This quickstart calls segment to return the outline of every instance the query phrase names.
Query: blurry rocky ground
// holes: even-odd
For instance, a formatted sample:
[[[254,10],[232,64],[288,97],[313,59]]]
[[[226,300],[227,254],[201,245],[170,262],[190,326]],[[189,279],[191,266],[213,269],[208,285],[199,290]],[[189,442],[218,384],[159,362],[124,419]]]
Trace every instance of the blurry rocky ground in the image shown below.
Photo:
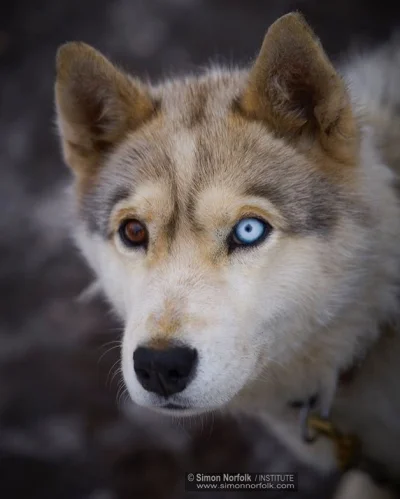
[[[337,0],[333,2],[273,0],[16,0],[2,3],[0,9],[0,497],[6,499],[179,499],[183,497],[183,474],[185,470],[212,471],[299,471],[301,499],[329,497],[336,477],[323,478],[299,465],[268,432],[249,419],[216,415],[183,424],[162,419],[139,410],[126,403],[118,368],[118,342],[122,330],[100,298],[86,304],[77,298],[90,282],[90,275],[71,243],[67,229],[68,213],[64,192],[69,176],[60,159],[53,121],[52,90],[56,47],[63,42],[77,38],[93,44],[134,73],[156,79],[162,74],[180,73],[211,61],[248,62],[257,50],[267,26],[280,14],[293,9],[301,9],[317,30],[329,53],[335,58],[353,42],[373,45],[386,39],[400,19],[398,2]],[[224,498],[228,495],[201,493],[203,499]],[[290,496],[268,493],[269,498]],[[235,493],[237,499],[248,496]]]

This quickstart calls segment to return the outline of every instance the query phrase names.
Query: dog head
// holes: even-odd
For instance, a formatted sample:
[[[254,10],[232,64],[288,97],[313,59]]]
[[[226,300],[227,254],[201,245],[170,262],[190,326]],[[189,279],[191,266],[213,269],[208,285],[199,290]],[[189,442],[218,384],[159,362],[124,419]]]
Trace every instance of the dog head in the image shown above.
[[[329,329],[350,306],[363,273],[356,270],[363,231],[359,216],[363,209],[355,192],[359,170],[359,143],[358,130],[343,81],[335,71],[316,38],[300,16],[292,13],[274,23],[267,33],[259,55],[250,71],[213,69],[202,76],[168,81],[158,86],[149,86],[124,74],[92,48],[77,42],[60,47],[57,60],[56,107],[65,160],[74,172],[77,209],[77,238],[81,249],[100,280],[105,293],[125,324],[122,357],[124,380],[133,399],[141,405],[162,409],[182,409],[181,414],[211,409],[235,401],[261,381],[270,382],[291,370],[293,395],[300,395],[302,383],[317,384],[322,370],[337,368],[338,352],[346,339],[329,337]]]

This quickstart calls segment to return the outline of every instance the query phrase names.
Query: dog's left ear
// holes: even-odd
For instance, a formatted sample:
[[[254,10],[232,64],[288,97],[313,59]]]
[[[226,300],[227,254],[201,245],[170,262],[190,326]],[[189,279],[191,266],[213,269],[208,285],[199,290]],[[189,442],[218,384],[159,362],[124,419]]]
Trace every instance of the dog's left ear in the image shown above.
[[[95,49],[83,43],[73,42],[64,45],[58,50],[56,65],[57,72],[55,90],[57,117],[65,160],[79,178],[84,180],[93,176],[100,166],[104,155],[120,142],[128,132],[135,130],[151,117],[155,110],[155,105],[145,86],[138,81],[128,77]]]
[[[238,101],[239,108],[243,114],[249,118],[263,121],[281,137],[296,137],[305,132],[316,136],[329,148],[331,138],[349,140],[355,137],[355,127],[349,100],[344,83],[333,67],[316,36],[300,14],[292,13],[280,18],[269,28],[258,57],[250,71],[247,84]]]

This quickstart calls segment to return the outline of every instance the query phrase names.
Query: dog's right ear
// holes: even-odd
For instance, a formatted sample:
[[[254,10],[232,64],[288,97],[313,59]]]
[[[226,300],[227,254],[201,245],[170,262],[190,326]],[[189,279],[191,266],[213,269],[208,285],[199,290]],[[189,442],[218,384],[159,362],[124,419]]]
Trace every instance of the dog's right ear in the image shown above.
[[[61,46],[57,53],[55,95],[58,126],[62,140],[63,151],[66,162],[81,179],[93,176],[98,168],[104,154],[121,141],[129,131],[136,129],[154,113],[155,105],[145,87],[139,82],[128,77],[109,62],[106,58],[93,48],[83,43],[72,42]]]

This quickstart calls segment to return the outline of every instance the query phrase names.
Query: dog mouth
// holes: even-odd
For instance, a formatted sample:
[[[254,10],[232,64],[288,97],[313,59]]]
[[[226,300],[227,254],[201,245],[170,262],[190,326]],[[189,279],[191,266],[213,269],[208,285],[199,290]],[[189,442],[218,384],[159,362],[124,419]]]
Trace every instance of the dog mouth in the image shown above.
[[[156,411],[166,415],[176,416],[180,417],[191,416],[196,416],[206,412],[210,412],[211,408],[206,408],[198,407],[191,405],[187,405],[172,403],[167,403],[167,404],[151,407]]]
[[[168,410],[184,411],[192,408],[182,405],[172,403],[168,403],[160,407],[163,409]]]

